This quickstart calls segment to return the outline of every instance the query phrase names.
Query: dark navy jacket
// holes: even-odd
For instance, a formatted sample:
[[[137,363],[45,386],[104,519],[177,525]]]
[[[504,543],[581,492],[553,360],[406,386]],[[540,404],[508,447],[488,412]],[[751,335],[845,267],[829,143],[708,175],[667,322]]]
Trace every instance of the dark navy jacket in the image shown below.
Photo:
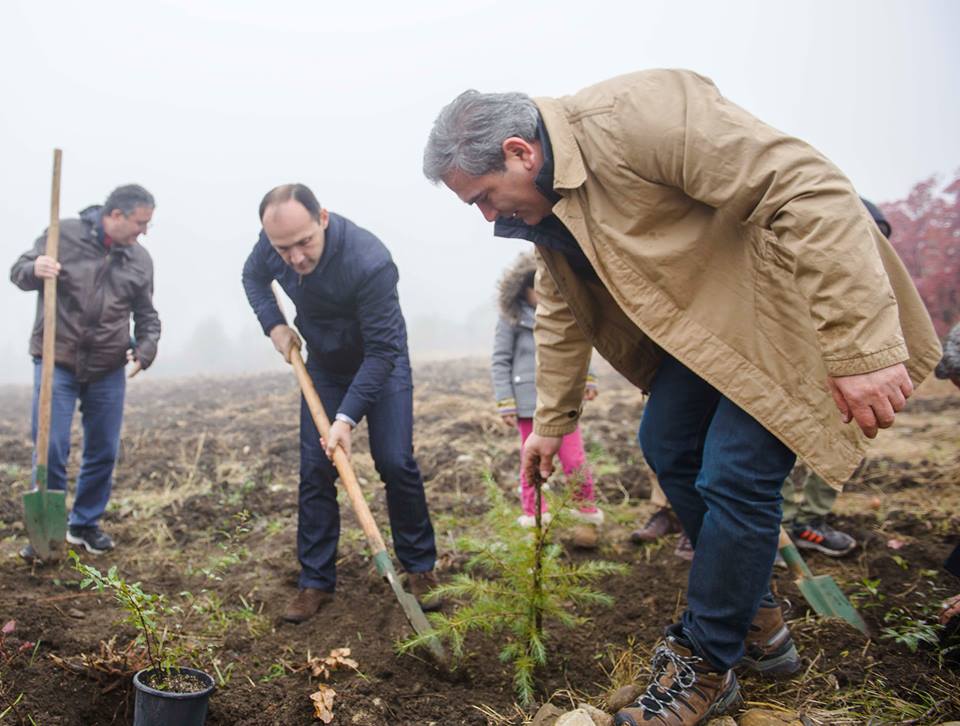
[[[242,279],[246,295],[266,335],[274,326],[286,323],[269,285],[275,278],[296,306],[295,325],[306,342],[309,367],[350,384],[339,411],[358,423],[383,392],[412,386],[408,354],[406,330],[397,292],[398,272],[388,250],[377,237],[341,216],[330,213],[323,252],[316,268],[309,275],[301,276],[285,263],[272,247],[263,229],[243,268]],[[335,412],[326,412],[332,421]]]

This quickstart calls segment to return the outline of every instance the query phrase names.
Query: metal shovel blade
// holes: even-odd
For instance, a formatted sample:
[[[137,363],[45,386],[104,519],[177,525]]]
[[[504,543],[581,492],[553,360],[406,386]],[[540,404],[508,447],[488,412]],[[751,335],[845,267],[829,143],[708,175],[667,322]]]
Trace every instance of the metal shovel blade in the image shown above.
[[[387,553],[383,551],[374,555],[374,561],[377,571],[387,580],[394,592],[404,612],[407,619],[417,634],[427,636],[426,644],[433,658],[438,665],[446,667],[448,662],[445,651],[423,612],[419,603],[415,597],[405,591],[401,585],[397,574]]]
[[[842,619],[869,637],[871,636],[868,626],[849,600],[843,593],[834,579],[828,575],[814,576],[790,538],[781,526],[779,546],[780,553],[795,577],[797,585],[805,599],[817,614],[826,617],[834,617]]]
[[[61,548],[66,534],[67,513],[65,491],[51,491],[45,487],[46,467],[37,466],[38,483],[41,476],[44,477],[44,485],[23,495],[24,523],[30,541],[38,557],[43,560],[50,559],[52,554]]]
[[[803,596],[817,614],[827,617],[835,617],[840,618],[852,625],[866,635],[870,635],[868,626],[846,597],[832,577],[826,575],[797,579],[797,584]]]

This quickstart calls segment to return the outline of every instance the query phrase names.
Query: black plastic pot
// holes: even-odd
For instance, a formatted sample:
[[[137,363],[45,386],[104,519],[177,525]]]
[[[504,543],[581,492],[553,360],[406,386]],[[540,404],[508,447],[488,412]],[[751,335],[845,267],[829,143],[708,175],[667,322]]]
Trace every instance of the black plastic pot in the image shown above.
[[[185,667],[173,669],[179,673],[196,677],[206,685],[203,690],[191,693],[181,693],[158,690],[146,685],[154,671],[153,669],[144,669],[135,674],[133,681],[136,691],[134,718],[134,726],[203,726],[207,713],[209,697],[214,689],[214,679],[205,672]]]

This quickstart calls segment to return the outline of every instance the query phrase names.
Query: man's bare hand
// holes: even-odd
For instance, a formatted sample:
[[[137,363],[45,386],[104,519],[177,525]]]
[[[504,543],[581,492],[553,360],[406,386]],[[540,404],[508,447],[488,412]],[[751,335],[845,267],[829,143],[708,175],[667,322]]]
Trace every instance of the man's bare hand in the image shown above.
[[[559,450],[563,437],[542,436],[532,432],[523,445],[521,465],[528,482],[533,483],[537,481],[546,481],[553,472],[553,458]]]
[[[901,363],[865,374],[836,377],[828,377],[828,383],[835,402],[845,423],[855,420],[868,438],[875,438],[879,428],[888,428],[893,424],[896,413],[902,410],[913,391],[913,385],[905,366]]]
[[[46,255],[39,255],[34,262],[34,274],[37,278],[44,279],[56,279],[62,269],[62,265],[51,257]]]
[[[351,427],[349,423],[339,420],[335,420],[330,426],[327,438],[321,438],[321,442],[325,450],[327,456],[332,462],[335,449],[339,445],[344,451],[349,459],[351,452]]]
[[[132,349],[127,349],[126,354],[127,362],[133,364],[128,376],[131,379],[137,375],[142,369],[143,371],[142,365],[136,355],[135,351]]]
[[[502,421],[508,426],[512,428],[516,428],[517,424],[517,414],[502,414],[501,417]]]
[[[286,362],[290,364],[290,358],[291,346],[295,346],[299,350],[301,344],[300,339],[296,332],[287,325],[282,324],[274,327],[270,330],[269,336],[276,350],[280,352]]]

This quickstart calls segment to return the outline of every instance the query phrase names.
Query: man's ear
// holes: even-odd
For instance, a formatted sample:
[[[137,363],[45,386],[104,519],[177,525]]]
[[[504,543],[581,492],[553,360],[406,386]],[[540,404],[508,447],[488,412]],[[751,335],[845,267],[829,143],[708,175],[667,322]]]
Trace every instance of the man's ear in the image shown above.
[[[521,161],[527,169],[535,167],[537,152],[534,146],[529,142],[519,137],[509,137],[503,141],[502,146],[505,161],[513,159]]]
[[[321,228],[325,230],[327,229],[329,222],[329,213],[325,208],[321,207],[319,220]]]

